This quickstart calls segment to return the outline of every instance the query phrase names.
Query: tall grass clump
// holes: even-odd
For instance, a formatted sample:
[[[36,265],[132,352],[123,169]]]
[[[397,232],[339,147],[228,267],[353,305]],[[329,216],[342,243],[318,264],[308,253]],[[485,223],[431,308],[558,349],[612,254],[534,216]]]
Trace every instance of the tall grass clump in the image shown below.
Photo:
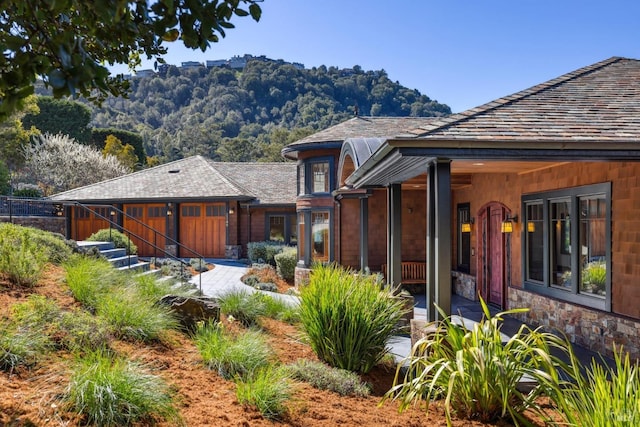
[[[380,287],[371,276],[362,276],[334,265],[316,265],[312,271],[309,284],[301,290],[300,316],[302,326],[310,341],[311,346],[320,359],[334,367],[365,373],[372,369],[385,355],[388,350],[386,345],[389,338],[399,331],[399,321],[403,315],[403,303],[388,290]]]
[[[111,327],[115,335],[122,338],[148,342],[162,338],[163,334],[169,330],[178,329],[179,323],[168,307],[154,304],[152,300],[141,298],[129,289],[123,289],[116,292],[109,293],[102,296],[97,303],[96,314],[107,322]]]
[[[153,301],[157,301],[168,294],[184,296],[189,296],[194,294],[194,289],[188,286],[176,286],[175,281],[169,280],[157,280],[157,277],[150,275],[141,275],[133,273],[129,275],[128,280],[131,287],[142,297]]]
[[[194,339],[204,363],[209,369],[213,370],[226,379],[231,379],[236,377],[245,378],[258,369],[268,365],[273,353],[264,336],[258,331],[250,330],[235,337],[224,331],[219,324],[206,323],[199,326],[195,333]]]
[[[306,382],[315,388],[322,390],[328,390],[337,393],[342,396],[348,396],[365,397],[369,395],[371,391],[369,385],[361,381],[360,376],[353,372],[337,368],[333,368],[321,362],[312,361],[307,359],[299,359],[294,363],[286,366],[286,368],[292,378],[297,380]]]
[[[4,321],[0,323],[0,370],[12,371],[19,366],[31,366],[35,364],[40,356],[50,348],[50,342],[48,337],[33,329],[23,327]]]
[[[146,425],[154,424],[159,420],[167,420],[175,424],[181,424],[178,412],[174,405],[171,389],[161,378],[152,374],[143,366],[134,362],[111,356],[105,351],[96,351],[78,359],[71,373],[69,384],[64,395],[64,399],[69,410],[74,411],[85,417],[84,422],[89,425],[110,426],[132,425],[137,422]]]
[[[106,242],[108,241],[113,242],[116,248],[122,248],[126,249],[128,255],[137,254],[137,246],[130,239],[127,235],[115,229],[101,229],[94,233],[86,239],[87,241]]]
[[[265,303],[265,311],[264,315],[267,317],[282,321],[290,324],[294,324],[300,322],[299,307],[298,303],[291,303],[277,297],[264,294],[261,295]]]
[[[236,395],[240,403],[248,405],[255,406],[265,418],[272,420],[278,420],[283,418],[287,414],[288,410],[286,403],[290,398],[292,394],[292,388],[289,379],[285,370],[280,367],[276,367],[269,365],[256,371],[251,375],[237,382]]]
[[[125,280],[125,275],[121,272],[115,269],[107,260],[81,256],[75,256],[65,263],[64,267],[66,274],[66,282],[75,298],[79,301],[86,307],[90,309],[94,309],[102,295],[109,293],[109,290],[116,286],[124,286]]]
[[[260,326],[260,317],[265,315],[267,308],[264,297],[258,292],[254,292],[250,293],[245,291],[230,291],[218,297],[221,312],[227,316],[231,316],[243,325],[247,327]]]
[[[460,418],[491,422],[506,420],[517,425],[529,423],[522,413],[529,408],[541,416],[545,416],[535,399],[542,394],[560,387],[559,373],[566,366],[551,352],[554,348],[565,354],[570,343],[565,339],[538,329],[531,330],[525,324],[510,338],[504,342],[500,330],[505,315],[523,311],[519,309],[499,313],[492,317],[485,302],[480,300],[485,317],[470,329],[456,323],[455,319],[447,316],[439,309],[443,318],[441,322],[427,325],[428,335],[415,344],[409,357],[404,365],[408,366],[403,376],[398,368],[393,388],[385,395],[385,399],[399,400],[401,410],[425,399],[428,412],[430,400],[443,398],[448,426],[453,414]],[[535,382],[529,392],[522,392],[517,385],[523,379]]]
[[[571,380],[566,383],[562,389],[558,389],[553,397],[560,410],[566,424],[585,427],[640,426],[640,365],[637,361],[632,364],[628,354],[623,354],[622,348],[614,349],[614,356],[615,366],[611,367],[606,364],[592,360],[591,364],[585,371],[572,353],[571,374]]]
[[[34,286],[40,278],[45,265],[49,260],[48,253],[44,246],[38,245],[38,240],[34,239],[34,234],[33,229],[6,223],[0,224],[0,273],[5,275],[8,280],[13,283],[20,286]]]

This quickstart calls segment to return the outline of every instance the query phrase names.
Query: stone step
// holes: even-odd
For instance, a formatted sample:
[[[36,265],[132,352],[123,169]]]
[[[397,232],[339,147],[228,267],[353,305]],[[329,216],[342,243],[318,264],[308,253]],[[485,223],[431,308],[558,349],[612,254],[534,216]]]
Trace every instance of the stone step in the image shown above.
[[[79,249],[83,251],[90,250],[92,248],[96,248],[101,251],[113,249],[115,246],[113,242],[107,241],[103,242],[91,241],[78,241],[77,244]]]
[[[137,255],[131,255],[129,256],[123,256],[112,258],[109,259],[109,262],[116,268],[132,266],[141,262],[138,259]]]
[[[126,255],[126,249],[124,248],[114,248],[112,249],[100,250],[101,255],[109,259],[123,257],[127,256]]]
[[[123,271],[130,271],[145,272],[149,270],[150,268],[150,263],[146,262],[136,262],[134,265],[133,263],[129,266],[128,264],[124,266],[118,267],[117,268],[118,270]]]

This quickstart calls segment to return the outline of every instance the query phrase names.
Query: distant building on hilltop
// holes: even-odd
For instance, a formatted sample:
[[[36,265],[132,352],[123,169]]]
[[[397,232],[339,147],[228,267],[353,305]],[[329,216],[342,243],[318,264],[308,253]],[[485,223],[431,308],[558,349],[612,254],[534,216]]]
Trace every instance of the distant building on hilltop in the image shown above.
[[[155,72],[151,69],[143,69],[145,70],[140,70],[136,72],[135,77],[141,78],[146,77],[151,77],[155,76]]]
[[[197,68],[205,66],[200,62],[194,61],[187,61],[181,63],[181,68],[185,69],[190,68]]]

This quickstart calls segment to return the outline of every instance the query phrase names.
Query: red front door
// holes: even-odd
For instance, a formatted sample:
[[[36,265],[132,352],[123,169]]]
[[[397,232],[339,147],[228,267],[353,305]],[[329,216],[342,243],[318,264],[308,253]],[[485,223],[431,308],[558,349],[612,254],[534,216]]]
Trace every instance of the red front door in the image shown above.
[[[501,230],[502,221],[506,218],[508,211],[502,204],[495,202],[487,205],[480,210],[478,214],[479,224],[478,233],[478,248],[480,252],[480,256],[478,259],[477,278],[478,290],[483,299],[489,303],[496,305],[500,307],[504,307],[504,301],[506,282],[505,262],[506,258],[505,245],[505,236]]]

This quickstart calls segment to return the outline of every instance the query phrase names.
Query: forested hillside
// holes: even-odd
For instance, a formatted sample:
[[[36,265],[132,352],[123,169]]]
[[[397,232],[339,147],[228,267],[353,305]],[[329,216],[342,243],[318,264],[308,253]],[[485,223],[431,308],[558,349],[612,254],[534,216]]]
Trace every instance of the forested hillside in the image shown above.
[[[432,116],[450,114],[450,107],[390,80],[385,71],[364,71],[356,65],[352,70],[321,66],[303,70],[282,61],[255,61],[248,62],[243,70],[234,70],[224,67],[179,68],[171,65],[161,76],[132,78],[130,99],[113,98],[106,101],[101,109],[93,109],[91,126],[102,128],[118,128],[141,133],[148,156],[157,156],[163,162],[195,154],[199,154],[225,161],[282,160],[279,153],[283,146],[313,132],[341,122],[355,114],[379,116]]]

